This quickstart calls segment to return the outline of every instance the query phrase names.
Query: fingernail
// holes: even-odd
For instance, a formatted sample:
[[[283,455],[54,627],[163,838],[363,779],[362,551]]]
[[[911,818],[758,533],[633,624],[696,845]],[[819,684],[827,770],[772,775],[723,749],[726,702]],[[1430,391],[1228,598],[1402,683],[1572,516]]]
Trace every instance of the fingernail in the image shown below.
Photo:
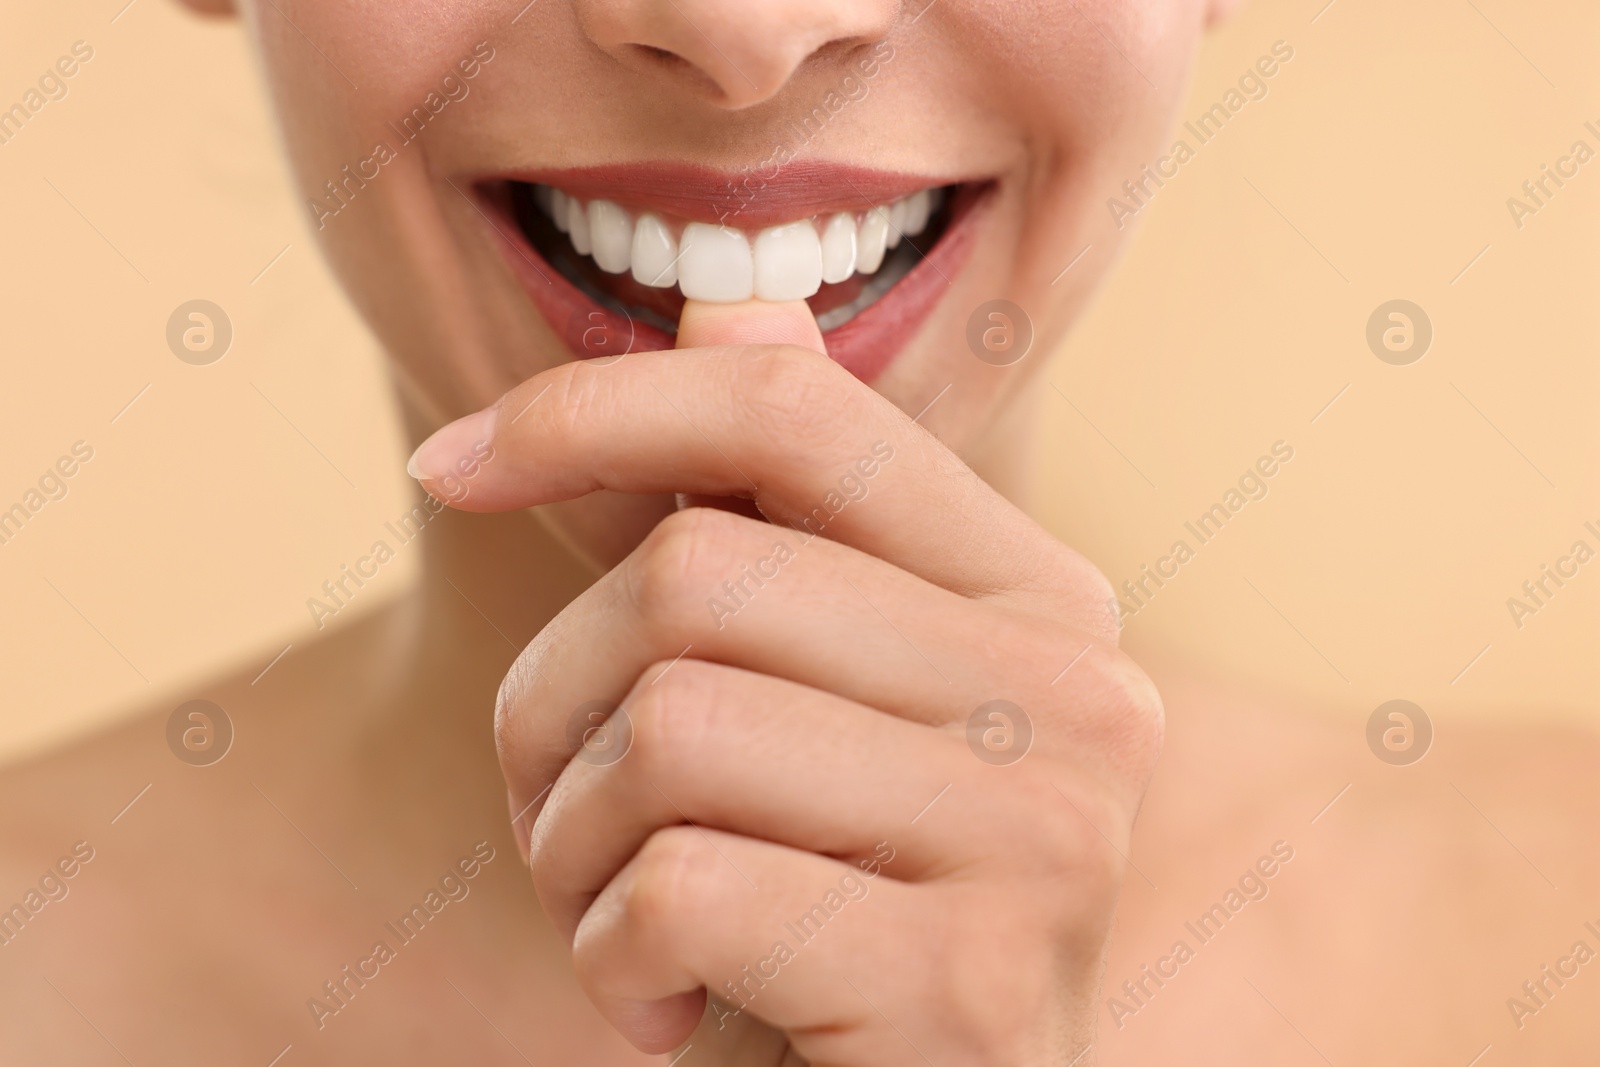
[[[492,406],[483,410],[455,421],[438,430],[418,447],[407,462],[407,473],[415,479],[437,481],[454,474],[465,464],[471,464],[479,458],[479,452],[492,438],[497,407]]]

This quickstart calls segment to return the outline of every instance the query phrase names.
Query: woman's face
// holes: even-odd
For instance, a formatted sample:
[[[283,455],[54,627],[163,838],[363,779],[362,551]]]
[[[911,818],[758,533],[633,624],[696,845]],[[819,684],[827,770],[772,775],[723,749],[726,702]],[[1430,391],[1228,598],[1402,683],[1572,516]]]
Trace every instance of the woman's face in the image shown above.
[[[306,208],[346,287],[399,365],[411,399],[431,421],[484,408],[512,385],[562,361],[668,347],[684,289],[713,296],[794,295],[815,285],[816,240],[828,279],[811,299],[833,356],[911,414],[940,397],[923,421],[959,450],[973,450],[1078,311],[1125,236],[1106,205],[1159,154],[1197,39],[1218,0],[534,0],[246,1]],[[629,513],[617,502],[557,514],[573,541],[604,546]],[[1006,367],[1025,333],[1031,321],[1032,355]],[[1029,320],[985,304],[1014,303]]]

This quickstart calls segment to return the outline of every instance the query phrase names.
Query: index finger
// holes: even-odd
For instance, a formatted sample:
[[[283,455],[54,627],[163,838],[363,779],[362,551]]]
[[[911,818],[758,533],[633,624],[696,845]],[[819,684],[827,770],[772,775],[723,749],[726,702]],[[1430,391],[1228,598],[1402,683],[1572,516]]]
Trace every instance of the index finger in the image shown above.
[[[470,462],[470,490],[451,503],[464,511],[505,511],[570,499],[600,490],[749,497],[772,522],[853,546],[952,591],[972,596],[1060,584],[1049,562],[1076,558],[899,409],[826,357],[791,345],[740,345],[637,354],[605,367],[576,362],[544,372],[508,393],[492,407],[442,429],[413,456],[412,473],[432,489]]]

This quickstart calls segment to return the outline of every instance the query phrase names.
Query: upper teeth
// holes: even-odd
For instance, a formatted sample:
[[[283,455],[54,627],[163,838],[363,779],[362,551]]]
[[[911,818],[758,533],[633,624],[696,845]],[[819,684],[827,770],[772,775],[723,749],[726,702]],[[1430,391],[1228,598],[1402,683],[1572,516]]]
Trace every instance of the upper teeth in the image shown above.
[[[751,236],[740,229],[692,221],[677,233],[653,212],[635,216],[614,202],[598,199],[585,203],[553,187],[536,186],[537,201],[580,254],[590,255],[602,270],[615,274],[629,273],[645,286],[665,288],[677,285],[687,298],[718,302],[798,300],[814,295],[823,283],[841,283],[855,273],[870,274],[881,268],[887,249],[895,248],[903,237],[921,235],[941,201],[941,189],[924,189],[891,205],[875,207],[860,217],[847,212],[768,227]]]

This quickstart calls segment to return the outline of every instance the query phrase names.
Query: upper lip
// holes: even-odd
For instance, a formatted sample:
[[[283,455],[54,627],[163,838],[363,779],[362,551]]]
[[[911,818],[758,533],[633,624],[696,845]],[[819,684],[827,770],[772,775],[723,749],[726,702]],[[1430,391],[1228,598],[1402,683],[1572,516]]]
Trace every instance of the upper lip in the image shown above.
[[[814,161],[795,160],[783,165],[739,171],[725,171],[701,165],[676,162],[653,162],[600,165],[576,168],[523,170],[499,174],[497,178],[552,186],[583,201],[608,200],[633,209],[648,210],[682,219],[751,230],[835,212],[861,212],[894,202],[919,191],[960,180]]]
[[[533,202],[529,190],[514,188],[520,181],[553,187],[579,199],[611,199],[628,210],[656,210],[693,221],[723,224],[749,230],[838,211],[865,212],[939,185],[954,185],[941,212],[940,231],[924,250],[906,241],[923,259],[861,312],[824,333],[828,355],[864,381],[873,381],[905,346],[949,291],[973,249],[977,222],[997,187],[997,178],[947,179],[843,166],[793,163],[761,185],[728,187],[731,179],[743,180],[747,172],[730,173],[702,166],[656,164],[508,171],[475,179],[479,210],[502,249],[508,264],[548,323],[576,357],[608,356],[673,347],[672,327],[638,319],[623,306],[587,291],[555,263],[583,259],[569,242],[549,246],[550,260],[518,216],[526,210],[529,224],[547,236],[558,233]]]

